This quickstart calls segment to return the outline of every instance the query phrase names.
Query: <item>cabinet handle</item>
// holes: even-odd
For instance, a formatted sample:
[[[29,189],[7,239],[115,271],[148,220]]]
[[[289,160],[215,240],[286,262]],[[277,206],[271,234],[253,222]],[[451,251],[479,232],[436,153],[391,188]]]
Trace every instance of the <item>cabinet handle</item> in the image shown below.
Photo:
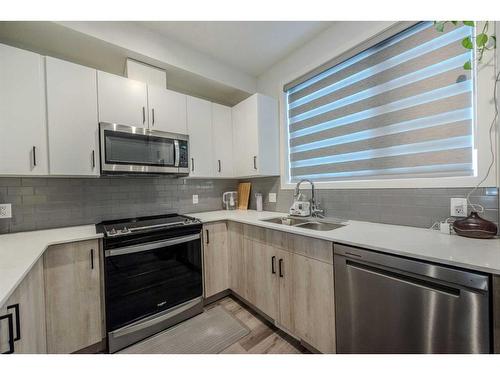
[[[93,169],[95,169],[96,164],[95,163],[95,150],[92,150],[91,162],[92,168]]]
[[[0,316],[0,321],[6,319],[8,320],[8,326],[9,336],[8,340],[9,344],[9,350],[5,351],[0,354],[9,354],[14,353],[15,349],[14,348],[14,340],[13,335],[14,337],[13,326],[13,318],[11,313],[4,315]]]
[[[194,158],[191,158],[191,169],[193,173],[195,169],[194,161]]]
[[[221,170],[221,162],[222,161],[218,160],[218,171],[220,174]]]
[[[253,156],[253,165],[255,170],[257,170],[257,156]]]
[[[143,123],[144,124],[146,120],[145,112],[145,108],[143,105],[142,109]]]
[[[272,274],[276,274],[275,265],[276,256],[272,256],[271,260],[271,264]]]
[[[155,112],[153,107],[152,109],[152,123],[153,127],[155,123]]]
[[[92,249],[94,248],[90,249],[90,257],[91,265],[91,269],[94,269],[94,249]]]
[[[279,277],[283,277],[284,276],[283,271],[283,259],[279,259]]]
[[[34,167],[37,166],[36,153],[36,146],[33,146],[32,148],[33,164]]]
[[[209,244],[210,241],[209,236],[209,231],[210,230],[206,229],[206,244]]]
[[[20,317],[20,312],[19,303],[8,306],[7,305],[7,310],[14,309],[15,319],[15,326],[16,334],[14,338],[14,341],[17,341],[21,339]]]

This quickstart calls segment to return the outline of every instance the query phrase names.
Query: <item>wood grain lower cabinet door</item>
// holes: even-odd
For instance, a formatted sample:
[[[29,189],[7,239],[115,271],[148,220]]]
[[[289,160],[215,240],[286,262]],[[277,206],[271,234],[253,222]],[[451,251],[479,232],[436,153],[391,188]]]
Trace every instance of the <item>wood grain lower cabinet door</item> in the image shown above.
[[[99,248],[97,240],[92,240],[74,243],[50,246],[44,255],[45,277],[46,311],[47,333],[47,353],[71,353],[82,349],[101,341],[103,336],[103,319],[101,311],[101,298]]]
[[[220,223],[206,224],[203,226],[204,248],[204,276],[205,298],[210,297],[229,288],[229,283],[228,264],[229,260],[228,249],[228,236],[227,225],[224,221]]]
[[[279,297],[279,315],[277,318],[279,325],[290,332],[294,332],[293,310],[295,302],[292,294],[293,279],[298,276],[294,275],[293,264],[293,254],[283,250],[275,249],[277,258],[278,289]]]
[[[335,353],[335,321],[334,298],[334,286],[333,265],[295,254],[293,256],[293,273],[294,275],[292,292],[294,329],[296,334],[309,344],[324,353]]]
[[[277,319],[279,304],[278,306],[277,271],[277,257],[274,248],[265,243],[254,241],[244,240],[247,241],[247,250],[245,254],[245,260],[247,276],[247,295],[246,299],[266,315],[273,319]]]
[[[14,329],[14,354],[41,354],[46,353],[46,331],[44,290],[43,261],[40,259],[33,267],[15,291],[9,298],[4,306],[0,308],[0,315],[8,314],[12,314]],[[0,353],[9,350],[7,325],[2,320],[0,328]],[[16,309],[19,315],[19,321],[17,321]]]
[[[248,246],[248,241],[245,241],[243,235],[243,226],[244,225],[232,222],[228,222],[228,234],[229,244],[228,248],[229,256],[229,283],[231,290],[238,294],[238,295],[246,299],[246,288],[247,290],[245,259],[245,253]]]

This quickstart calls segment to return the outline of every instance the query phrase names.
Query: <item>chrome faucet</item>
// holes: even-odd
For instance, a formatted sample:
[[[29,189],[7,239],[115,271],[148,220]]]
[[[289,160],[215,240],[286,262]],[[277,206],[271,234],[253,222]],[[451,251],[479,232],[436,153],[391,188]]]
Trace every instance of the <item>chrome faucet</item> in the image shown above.
[[[296,184],[294,196],[294,200],[295,202],[299,198],[301,194],[300,190],[300,186],[302,182],[309,182],[311,186],[311,198],[310,203],[311,205],[310,212],[309,216],[314,217],[323,217],[324,213],[324,210],[319,208],[319,204],[316,203],[315,196],[315,190],[313,181],[312,181],[308,179],[302,179]]]

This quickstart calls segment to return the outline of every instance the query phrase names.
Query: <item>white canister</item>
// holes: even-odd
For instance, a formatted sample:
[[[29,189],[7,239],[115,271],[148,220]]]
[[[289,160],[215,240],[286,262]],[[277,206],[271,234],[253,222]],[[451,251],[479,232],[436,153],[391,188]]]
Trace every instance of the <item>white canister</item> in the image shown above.
[[[258,211],[262,211],[263,209],[263,197],[261,193],[257,193],[255,194],[256,202],[256,210]]]

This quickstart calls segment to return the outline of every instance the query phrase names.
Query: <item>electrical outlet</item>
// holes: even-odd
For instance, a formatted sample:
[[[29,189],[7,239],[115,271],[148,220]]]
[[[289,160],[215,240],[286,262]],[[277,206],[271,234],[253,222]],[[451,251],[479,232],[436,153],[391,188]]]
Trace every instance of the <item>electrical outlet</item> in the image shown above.
[[[450,216],[457,217],[466,217],[467,215],[467,199],[465,198],[451,198],[450,203]]]
[[[0,219],[5,218],[12,218],[12,213],[11,204],[0,204]]]
[[[198,196],[199,195],[192,195],[192,200],[193,204],[198,204],[199,201]]]
[[[271,203],[276,203],[276,193],[269,193],[268,197],[268,201]]]

